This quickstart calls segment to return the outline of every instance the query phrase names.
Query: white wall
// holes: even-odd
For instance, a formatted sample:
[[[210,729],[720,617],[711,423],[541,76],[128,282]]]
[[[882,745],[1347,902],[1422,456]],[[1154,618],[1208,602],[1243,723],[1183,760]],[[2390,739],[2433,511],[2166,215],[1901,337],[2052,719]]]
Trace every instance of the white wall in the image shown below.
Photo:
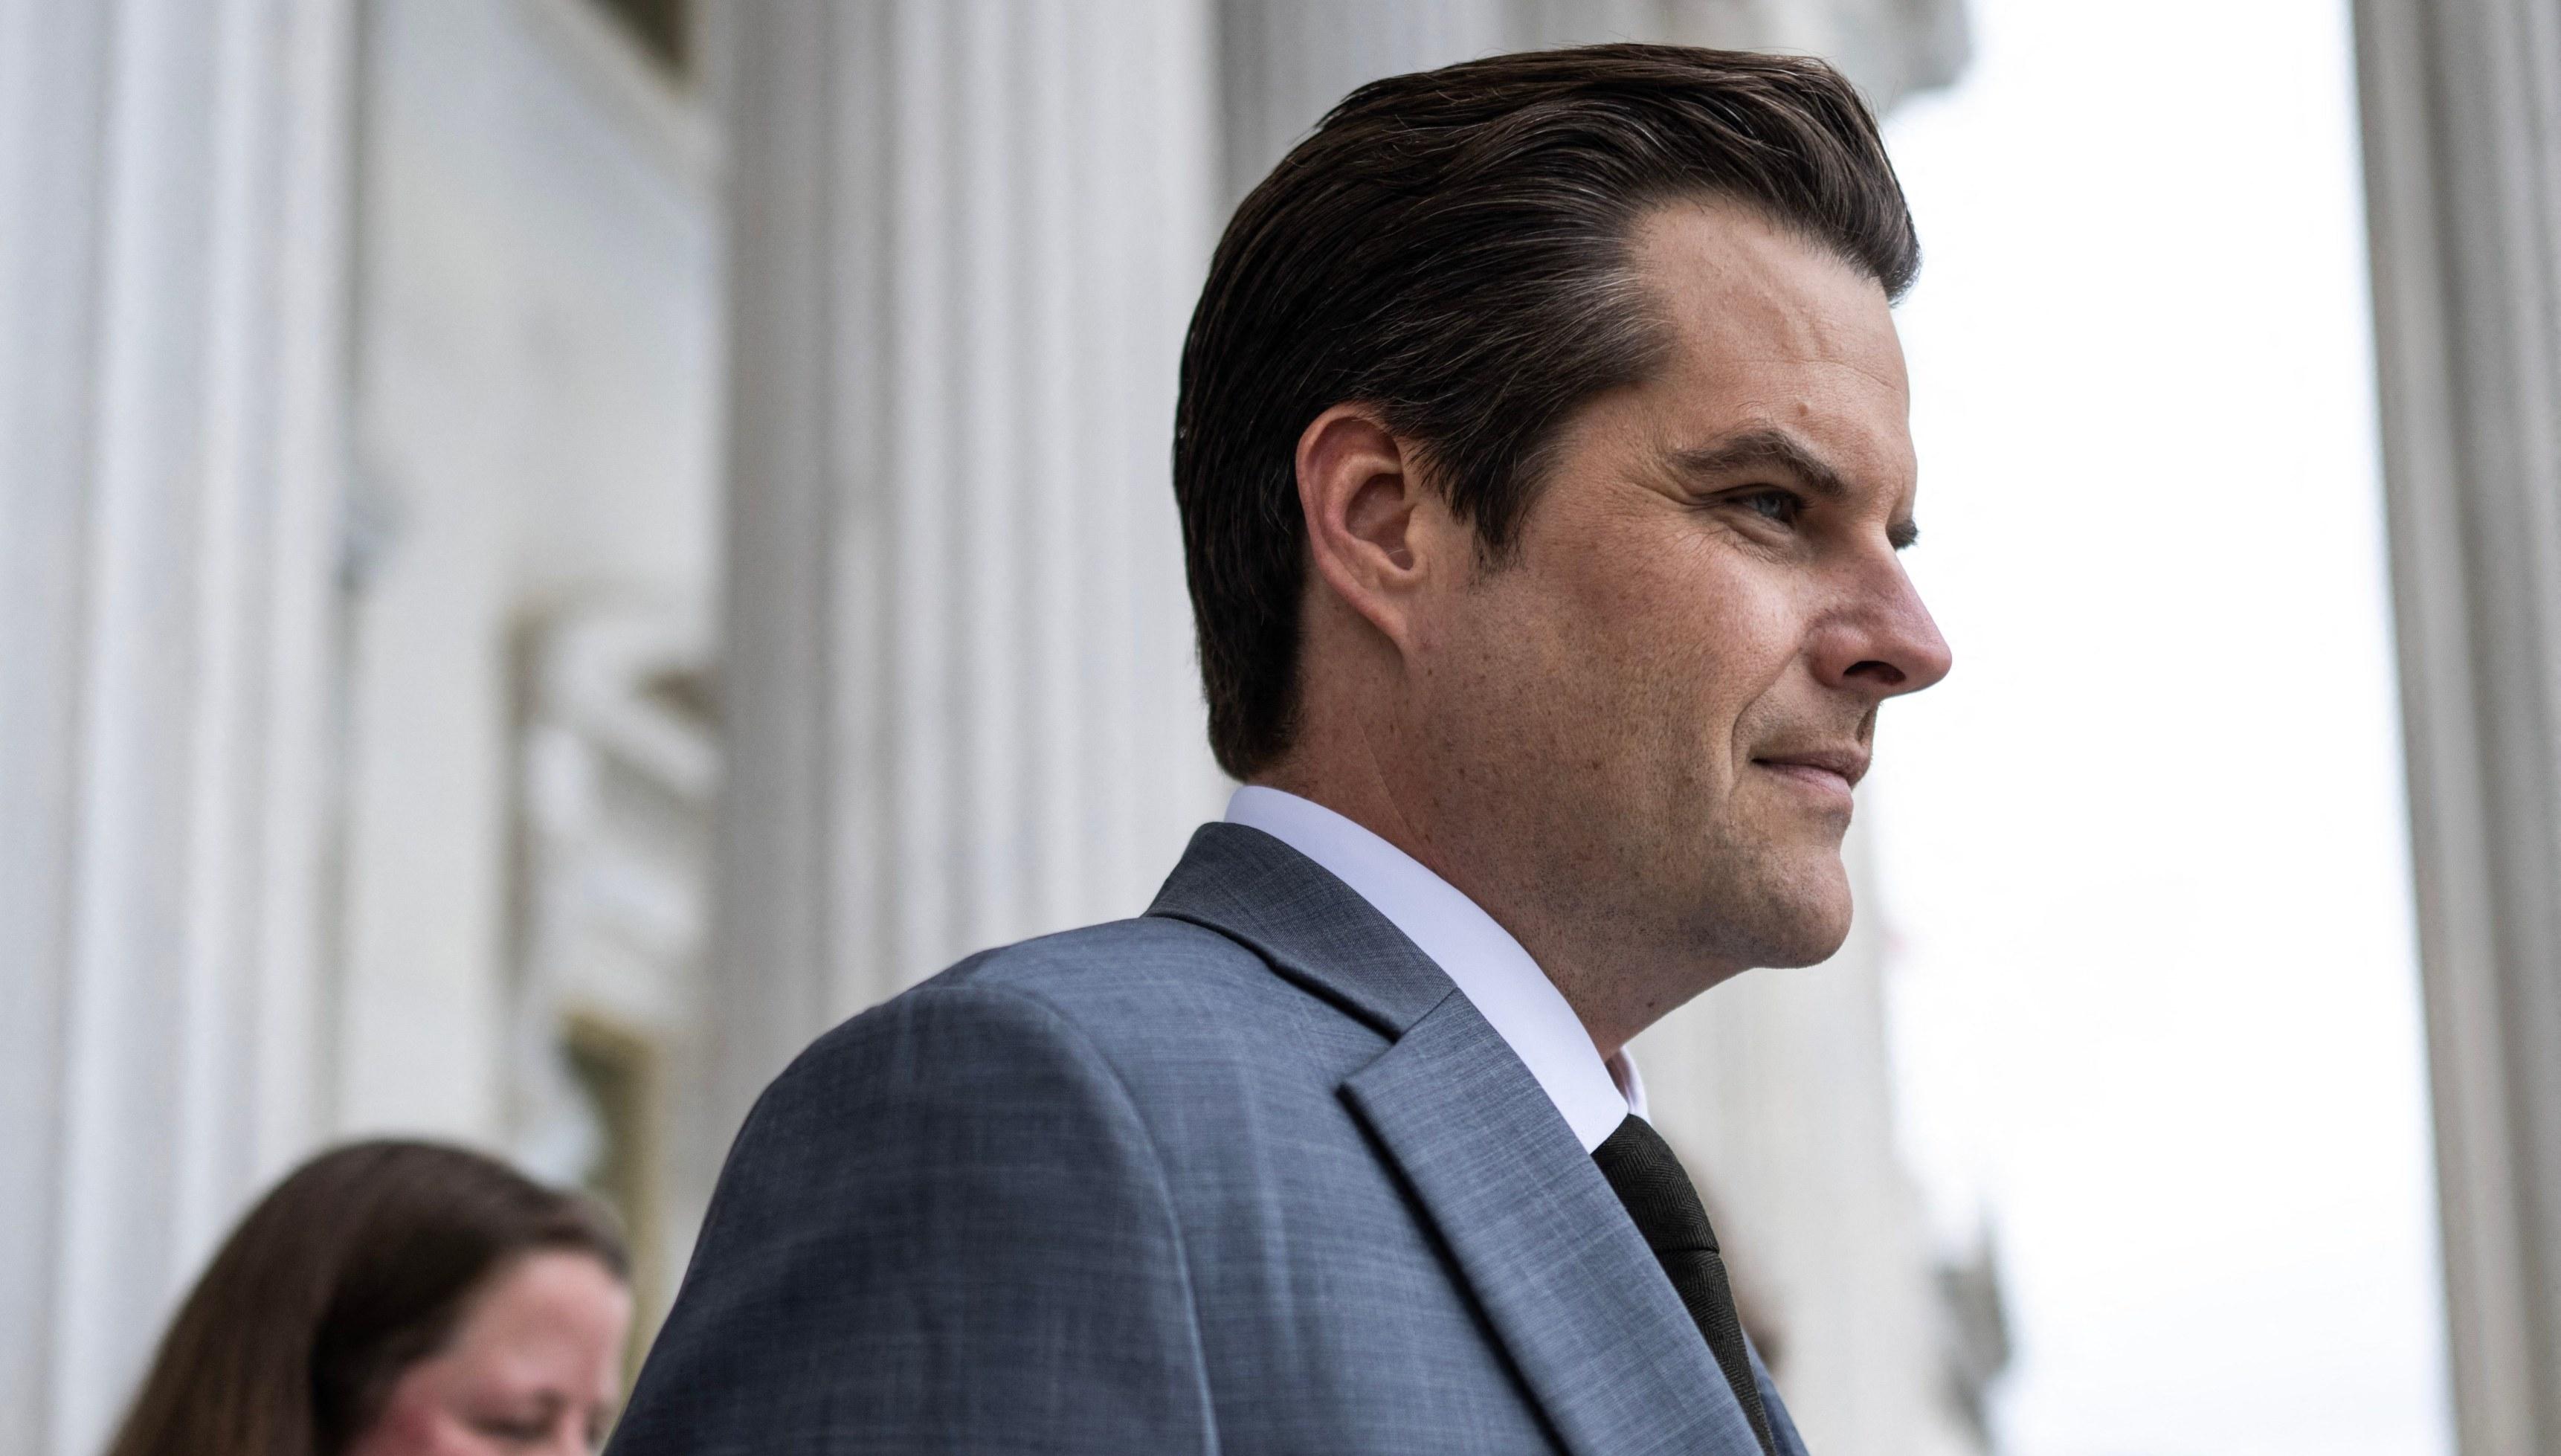
[[[496,1146],[510,1136],[515,1014],[511,818],[516,792],[519,640],[538,620],[590,602],[619,600],[708,620],[720,536],[713,464],[718,403],[718,238],[711,130],[700,100],[668,87],[599,14],[566,0],[379,0],[369,13],[358,303],[359,513],[374,532],[349,617],[351,766],[339,1126],[442,1134]]]

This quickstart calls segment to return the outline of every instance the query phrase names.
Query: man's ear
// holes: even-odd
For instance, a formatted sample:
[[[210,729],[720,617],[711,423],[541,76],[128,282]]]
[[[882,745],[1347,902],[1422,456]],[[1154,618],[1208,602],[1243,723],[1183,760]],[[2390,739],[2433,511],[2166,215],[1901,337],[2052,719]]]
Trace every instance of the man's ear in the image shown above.
[[[1448,524],[1438,519],[1446,513],[1426,482],[1417,455],[1367,406],[1346,404],[1330,407],[1307,425],[1296,446],[1295,467],[1299,498],[1314,569],[1333,594],[1402,649],[1409,645],[1416,589],[1449,564],[1436,560]]]

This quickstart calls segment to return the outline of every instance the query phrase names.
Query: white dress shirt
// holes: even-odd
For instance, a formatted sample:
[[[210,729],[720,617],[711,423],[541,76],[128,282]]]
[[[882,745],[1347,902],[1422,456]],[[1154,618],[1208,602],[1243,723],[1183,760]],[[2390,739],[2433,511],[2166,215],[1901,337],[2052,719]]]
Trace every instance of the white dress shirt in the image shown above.
[[[1305,798],[1267,787],[1246,785],[1232,795],[1225,820],[1269,833],[1328,871],[1378,910],[1443,970],[1523,1062],[1589,1152],[1599,1147],[1628,1114],[1644,1114],[1643,1086],[1624,1051],[1605,1062],[1570,1005],[1517,940],[1471,899],[1429,869],[1365,827]]]

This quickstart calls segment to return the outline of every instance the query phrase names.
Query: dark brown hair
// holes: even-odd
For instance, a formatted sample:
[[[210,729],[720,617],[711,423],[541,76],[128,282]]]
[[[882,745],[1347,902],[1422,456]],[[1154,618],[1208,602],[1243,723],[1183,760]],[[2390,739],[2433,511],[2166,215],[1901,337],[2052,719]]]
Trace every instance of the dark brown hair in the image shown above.
[[[1436,490],[1476,530],[1488,561],[1502,561],[1532,496],[1544,446],[1573,407],[1605,391],[1647,378],[1668,339],[1631,268],[1628,243],[1645,212],[1685,198],[1739,201],[1863,270],[1898,298],[1918,271],[1918,240],[1874,120],[1850,84],[1820,61],[1667,46],[1614,45],[1504,56],[1374,81],[1350,93],[1241,205],[1219,245],[1183,351],[1173,463],[1214,751],[1228,773],[1249,778],[1285,750],[1292,734],[1306,545],[1294,474],[1295,442],[1310,419],[1339,403],[1365,403],[1418,450]]]
[[[108,1456],[335,1456],[371,1424],[403,1370],[443,1346],[479,1290],[514,1256],[561,1248],[593,1254],[619,1278],[628,1278],[625,1247],[603,1213],[581,1196],[545,1188],[492,1159],[459,1148],[417,1142],[372,1140],[320,1154],[291,1174],[247,1214],[213,1259],[175,1319]]]

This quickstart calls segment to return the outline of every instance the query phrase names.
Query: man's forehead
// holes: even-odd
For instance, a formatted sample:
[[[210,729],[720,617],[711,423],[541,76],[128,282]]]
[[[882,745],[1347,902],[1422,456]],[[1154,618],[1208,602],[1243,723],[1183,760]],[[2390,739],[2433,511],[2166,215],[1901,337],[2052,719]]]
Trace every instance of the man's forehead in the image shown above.
[[[1908,500],[1916,471],[1908,425],[1909,398],[1900,347],[1883,287],[1833,252],[1748,207],[1711,201],[1666,207],[1644,219],[1631,257],[1671,332],[1671,348],[1635,404],[1658,445],[1675,453],[1674,465],[1767,466],[1815,487],[1843,481],[1856,493]]]
[[[1899,397],[1909,393],[1902,356],[1884,287],[1838,253],[1745,205],[1712,199],[1665,205],[1640,220],[1630,248],[1634,271],[1675,333],[1679,365],[1694,373],[1729,375],[1789,368],[1843,370]]]

